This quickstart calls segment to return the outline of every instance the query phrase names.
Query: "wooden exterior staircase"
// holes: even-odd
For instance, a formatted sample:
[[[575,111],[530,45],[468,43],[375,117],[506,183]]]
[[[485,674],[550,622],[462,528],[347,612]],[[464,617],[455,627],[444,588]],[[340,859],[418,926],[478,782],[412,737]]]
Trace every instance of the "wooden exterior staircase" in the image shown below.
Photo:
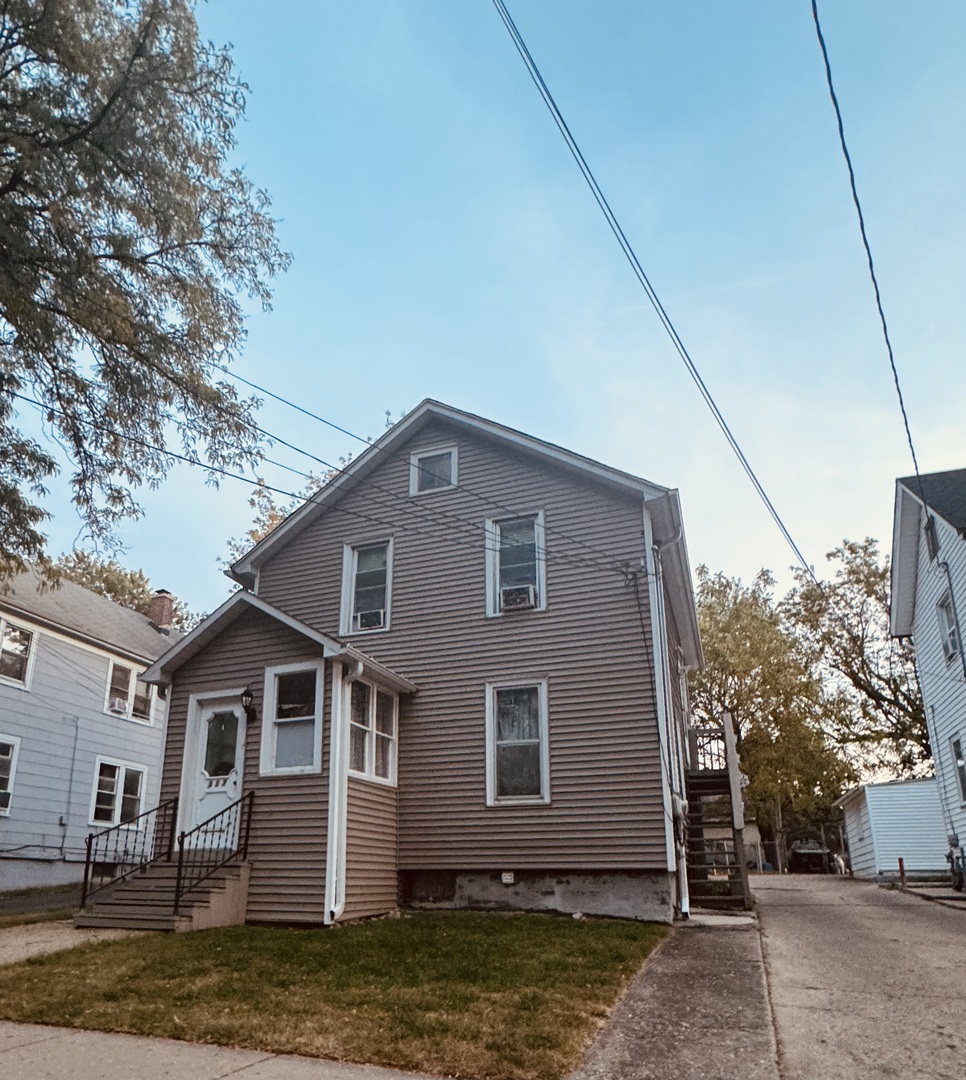
[[[247,852],[254,797],[251,792],[195,828],[175,834],[177,800],[170,800],[128,821],[89,836],[81,909],[74,917],[76,927],[120,928],[177,932],[240,924],[245,921],[249,875]]]
[[[692,729],[689,739],[687,859],[688,890],[692,907],[726,909],[749,909],[753,906],[744,855],[742,808],[740,804],[741,776],[730,716],[725,716],[721,728]]]

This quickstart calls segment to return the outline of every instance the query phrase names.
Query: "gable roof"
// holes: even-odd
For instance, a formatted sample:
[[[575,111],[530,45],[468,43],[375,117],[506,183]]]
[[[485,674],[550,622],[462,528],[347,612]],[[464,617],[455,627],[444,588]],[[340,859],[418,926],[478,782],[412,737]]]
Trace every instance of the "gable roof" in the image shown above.
[[[897,482],[924,500],[927,506],[951,525],[958,531],[966,530],[966,468],[923,475],[900,478]]]
[[[893,636],[911,636],[913,629],[920,539],[924,506],[941,518],[966,539],[966,468],[900,478],[896,482],[891,569],[890,626]]]
[[[253,588],[258,567],[321,514],[323,510],[364,481],[385,455],[433,421],[442,420],[455,424],[534,456],[550,460],[567,470],[592,478],[615,489],[634,492],[646,500],[658,498],[668,493],[669,489],[516,430],[431,399],[426,399],[378,439],[286,519],[271,533],[231,566],[230,573],[243,585]]]
[[[30,568],[8,581],[6,593],[0,586],[0,609],[15,619],[18,615],[37,623],[131,659],[146,661],[154,660],[181,636],[179,631],[164,632],[152,624],[147,616],[106,598],[65,579],[54,586],[46,584],[37,569]]]
[[[688,666],[696,669],[703,664],[678,492],[509,427],[431,399],[426,399],[378,439],[230,568],[230,574],[246,588],[255,588],[258,568],[276,552],[349,491],[354,490],[376,468],[383,457],[434,421],[441,420],[455,425],[586,478],[590,477],[611,489],[636,494],[648,506],[655,524],[655,537],[660,543],[665,562],[665,575]]]
[[[246,612],[254,609],[319,645],[324,658],[343,659],[362,665],[363,671],[380,684],[403,693],[416,692],[415,684],[347,643],[318,631],[289,615],[249,591],[240,590],[231,595],[222,605],[164,653],[142,674],[143,681],[165,685],[169,684],[175,672],[201,651],[215,638]]]

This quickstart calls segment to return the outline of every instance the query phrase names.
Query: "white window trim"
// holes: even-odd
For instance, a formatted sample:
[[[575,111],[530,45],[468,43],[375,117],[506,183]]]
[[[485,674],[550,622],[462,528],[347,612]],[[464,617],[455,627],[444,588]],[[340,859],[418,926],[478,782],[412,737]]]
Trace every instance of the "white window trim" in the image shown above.
[[[492,807],[527,806],[549,805],[551,800],[550,793],[548,699],[548,679],[520,679],[486,684],[486,805]],[[500,690],[535,687],[538,691],[538,712],[540,728],[541,774],[541,794],[522,796],[497,796],[496,755],[496,692]]]
[[[344,545],[342,591],[340,618],[340,636],[361,636],[387,632],[391,627],[391,608],[394,548],[393,537],[362,542],[352,545],[348,544]],[[387,545],[387,569],[385,611],[385,622],[383,626],[370,629],[355,630],[352,626],[354,614],[353,610],[358,550],[367,548],[380,546]]]
[[[454,444],[444,444],[436,446],[424,448],[412,452],[410,458],[410,497],[420,497],[444,491],[449,491],[458,486],[459,469],[458,460],[458,447]],[[444,453],[451,453],[451,465],[450,484],[445,487],[439,487],[421,491],[418,489],[419,461],[425,457],[437,456]]]
[[[958,741],[962,753],[966,753],[966,747],[963,746],[966,742],[961,733],[958,732],[950,737],[949,744],[953,764],[954,780],[959,796],[960,803],[966,806],[966,791],[964,791],[964,785],[960,775],[955,745]]]
[[[21,741],[20,737],[5,734],[0,731],[0,741],[13,746],[11,761],[10,774],[8,781],[8,789],[9,797],[7,807],[0,807],[0,816],[9,816],[13,798],[18,760]]]
[[[117,819],[110,822],[99,821],[94,818],[100,768],[102,764],[115,766],[123,770],[132,769],[140,772],[142,776],[139,809],[139,815],[145,812],[145,796],[148,789],[148,767],[136,762],[99,755],[95,759],[93,780],[89,812],[89,825],[102,830],[116,827],[120,824]],[[123,774],[117,790],[113,819],[119,818],[123,799]],[[125,826],[137,830],[139,826]]]
[[[500,544],[499,529],[502,523],[531,517],[534,521],[534,534],[536,554],[536,603],[533,608],[524,610],[545,611],[547,606],[545,529],[544,510],[531,514],[523,514],[495,519],[486,519],[485,526],[486,572],[486,617],[503,617],[506,613],[501,609],[499,591],[499,566]]]
[[[31,639],[24,680],[22,681],[0,675],[0,685],[10,686],[19,689],[29,691],[31,687],[34,666],[40,638],[39,632],[32,626],[20,620],[11,620],[4,615],[0,615],[0,640],[2,640],[2,631],[8,624],[31,635]]]
[[[133,708],[137,681],[144,674],[132,663],[119,660],[111,659],[108,666],[108,675],[104,701],[103,711],[112,717],[126,720],[144,726],[152,726],[154,722],[154,713],[156,697],[155,686],[148,685],[149,697],[148,716],[144,718],[134,715]],[[132,672],[132,676],[129,682],[126,706],[124,713],[111,708],[111,689],[115,666],[121,666]]]
[[[350,763],[347,767],[349,775],[354,778],[393,788],[397,787],[399,704],[399,696],[394,692],[364,680],[354,680],[368,686],[370,693],[369,697],[368,736],[366,742],[366,758],[365,771],[354,770],[351,766],[351,732],[353,725],[351,702],[351,688],[347,688],[346,693],[348,698],[347,715],[347,732],[346,741],[347,759]],[[388,778],[378,776],[375,772],[375,746],[377,737],[375,723],[377,696],[378,692],[389,696],[393,702],[393,732],[390,774]]]
[[[277,776],[315,774],[321,772],[322,756],[322,725],[324,710],[324,666],[322,661],[305,661],[297,663],[269,666],[265,668],[261,730],[259,773],[263,776]],[[276,702],[276,675],[313,670],[316,676],[315,709],[315,733],[313,739],[313,762],[308,765],[281,767],[275,766]]]
[[[960,629],[957,621],[951,593],[947,591],[940,599],[936,606],[939,625],[941,645],[945,660],[949,664],[957,657],[960,645]]]

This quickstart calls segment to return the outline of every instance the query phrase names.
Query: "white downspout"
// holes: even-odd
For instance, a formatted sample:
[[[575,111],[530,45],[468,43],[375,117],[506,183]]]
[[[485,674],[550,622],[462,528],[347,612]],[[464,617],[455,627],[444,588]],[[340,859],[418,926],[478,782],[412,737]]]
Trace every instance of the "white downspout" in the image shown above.
[[[345,882],[348,760],[347,720],[349,704],[351,700],[351,684],[361,677],[363,669],[361,660],[347,666],[340,662],[333,662],[330,734],[328,824],[327,835],[325,901],[324,923],[331,926],[342,915],[345,905]]]
[[[644,542],[644,562],[647,578],[653,652],[653,665],[655,685],[655,700],[659,740],[667,867],[670,872],[678,874],[681,914],[687,918],[689,911],[689,897],[684,860],[678,860],[675,832],[675,809],[672,799],[673,778],[670,773],[667,761],[669,749],[667,737],[666,676],[661,647],[663,632],[660,622],[660,610],[659,581],[654,553],[655,545],[649,512],[645,506],[643,510]]]

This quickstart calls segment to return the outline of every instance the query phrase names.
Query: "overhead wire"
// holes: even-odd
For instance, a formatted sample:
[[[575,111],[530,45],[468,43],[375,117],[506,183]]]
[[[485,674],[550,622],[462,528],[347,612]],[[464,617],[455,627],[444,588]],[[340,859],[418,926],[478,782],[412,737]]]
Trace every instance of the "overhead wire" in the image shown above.
[[[827,86],[836,117],[840,145],[847,166],[852,199],[857,214],[860,232],[874,293],[876,306],[889,361],[909,449],[923,502],[922,480],[889,332],[865,221],[859,197],[853,164],[846,140],[842,113],[834,87],[828,51],[820,23],[816,0],[810,0],[815,28],[823,59]]]
[[[610,228],[678,354],[760,499],[798,561],[808,575],[817,582],[813,569],[803,555],[749,462],[666,311],[569,128],[535,61],[530,53],[503,0],[493,0],[494,5],[528,71],[531,79],[541,95]]]

